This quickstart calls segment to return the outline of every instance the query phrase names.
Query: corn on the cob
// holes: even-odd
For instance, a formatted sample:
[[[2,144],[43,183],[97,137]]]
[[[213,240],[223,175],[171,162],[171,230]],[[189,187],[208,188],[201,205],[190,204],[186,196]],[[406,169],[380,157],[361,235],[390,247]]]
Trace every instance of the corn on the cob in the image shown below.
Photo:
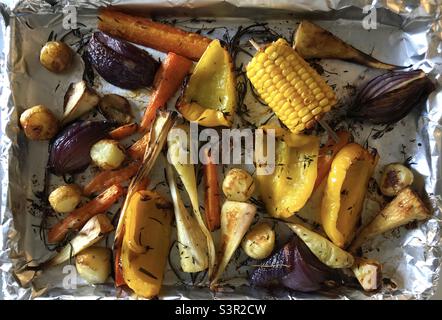
[[[311,128],[318,119],[325,113],[329,111],[336,103],[336,98],[332,89],[309,64],[296,53],[284,39],[279,39],[264,50],[260,50],[253,58],[247,66],[247,75],[253,85],[259,94],[274,112],[279,119],[293,132],[298,133],[307,128]]]

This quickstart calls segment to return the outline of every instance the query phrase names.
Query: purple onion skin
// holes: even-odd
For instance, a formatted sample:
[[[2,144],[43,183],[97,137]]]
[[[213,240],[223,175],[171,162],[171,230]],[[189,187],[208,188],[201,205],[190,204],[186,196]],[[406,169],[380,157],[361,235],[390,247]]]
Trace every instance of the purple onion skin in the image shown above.
[[[324,288],[324,282],[337,279],[337,275],[334,270],[321,263],[317,258],[302,241],[296,235],[294,238],[272,256],[260,263],[262,265],[268,267],[259,267],[252,272],[250,278],[251,284],[255,286],[269,287],[281,284],[290,289],[302,292],[310,292],[319,290]]]
[[[153,82],[155,74],[159,66],[159,62],[153,59],[148,53],[129,43],[109,36],[101,32],[95,32],[88,44],[85,54],[86,59],[90,62],[97,72],[108,82],[118,87],[132,90],[151,86]]]
[[[100,140],[108,136],[108,132],[116,125],[112,122],[106,121],[77,121],[64,128],[52,141],[49,152],[48,168],[53,173],[57,175],[72,174],[84,171],[89,165],[91,161],[90,150],[93,145]]]

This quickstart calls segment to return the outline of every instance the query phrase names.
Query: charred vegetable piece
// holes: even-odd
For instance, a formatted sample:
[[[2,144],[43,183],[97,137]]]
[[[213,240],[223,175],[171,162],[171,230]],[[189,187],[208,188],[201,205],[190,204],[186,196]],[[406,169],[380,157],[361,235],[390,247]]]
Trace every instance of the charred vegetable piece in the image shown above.
[[[245,236],[242,242],[242,247],[244,251],[247,255],[253,259],[260,260],[268,257],[272,252],[274,248],[275,244],[275,233],[271,226],[268,223],[262,222],[253,226],[250,230]]]
[[[316,291],[324,287],[324,283],[330,280],[334,280],[336,276],[333,270],[320,262],[317,258],[297,236],[293,236],[295,237],[276,253],[269,258],[261,262],[259,267],[251,273],[250,280],[251,284],[255,286],[261,286],[268,287],[281,284],[288,288],[298,291],[305,292],[309,292]]]
[[[129,101],[125,98],[119,95],[115,94],[106,94],[100,99],[99,106],[100,112],[104,115],[106,119],[116,122],[121,125],[130,123],[133,119],[131,107]]]
[[[372,291],[376,290],[380,287],[382,279],[382,267],[380,263],[374,260],[361,258],[356,258],[354,264],[351,269],[362,287],[366,291]]]
[[[73,211],[77,206],[80,202],[81,198],[81,191],[79,187],[74,184],[67,185],[61,186],[52,191],[49,196],[49,202],[54,211],[61,213],[67,213]]]
[[[181,97],[178,101],[176,107],[183,117],[189,121],[194,121],[203,126],[210,127],[222,126],[229,127],[232,125],[232,120],[235,112],[236,102],[236,82],[233,70],[231,58],[227,50],[222,47],[219,40],[213,40],[209,45],[193,71]]]
[[[389,70],[404,67],[401,67],[381,62],[346,43],[328,31],[317,25],[309,21],[303,20],[297,29],[294,41],[294,49],[305,59],[321,58],[338,59],[345,60],[364,65],[374,68],[385,69]]]
[[[98,103],[100,99],[94,90],[88,87],[85,80],[79,82],[71,84],[68,89],[65,95],[64,100],[64,107],[63,124],[69,123],[85,114],[95,107]]]
[[[170,25],[152,21],[146,18],[129,15],[112,9],[105,8],[100,10],[98,28],[103,31],[117,37],[167,53],[172,52],[187,58],[197,61],[202,55],[212,39],[207,38],[196,33],[188,32]]]
[[[315,124],[315,120],[319,119],[335,105],[337,101],[335,94],[332,89],[310,65],[294,50],[290,46],[284,39],[279,39],[262,50],[260,50],[247,65],[247,76],[262,98],[269,106],[274,111],[276,115],[289,130],[294,133],[299,133],[306,129],[310,128]]]
[[[59,127],[59,122],[52,112],[46,107],[42,105],[37,105],[26,110],[21,114],[20,119],[20,123],[23,129],[25,134],[29,139],[34,140],[48,140],[52,138],[57,134]]]
[[[389,72],[374,78],[369,83],[364,86],[358,94],[349,112],[349,116],[362,120],[366,120],[376,124],[388,124],[397,122],[406,116],[412,109],[421,105],[425,102],[431,92],[435,91],[435,85],[426,75],[422,70],[414,70],[412,71],[397,71]]]
[[[76,269],[80,276],[88,282],[92,284],[96,284],[105,283],[109,277],[111,272],[111,251],[109,248],[101,247],[89,247],[78,254],[75,259],[75,263]]]
[[[430,215],[429,211],[417,194],[412,191],[409,187],[408,187],[399,192],[399,193],[384,209],[380,211],[370,223],[364,227],[349,248],[350,252],[354,252],[365,242],[369,239],[388,231],[397,228],[415,220],[419,221],[429,219]]]
[[[77,173],[85,170],[91,161],[90,150],[93,145],[100,140],[106,137],[109,131],[114,125],[113,123],[106,121],[78,121],[69,125],[55,137],[50,147],[50,151],[48,163],[48,167],[54,174],[59,175],[70,173]]]
[[[72,60],[73,56],[73,52],[69,46],[63,42],[59,41],[48,41],[43,47],[40,52],[40,61],[43,66],[48,70],[55,73],[60,73],[64,71],[70,67]]]
[[[127,42],[113,38],[101,32],[95,32],[88,44],[86,57],[96,70],[105,80],[114,85],[126,89],[137,89],[151,86],[153,82],[155,74],[160,64],[155,60],[146,52]]]
[[[414,177],[412,171],[403,165],[398,163],[393,163],[385,166],[381,179],[380,188],[382,193],[387,196],[394,196],[398,194],[401,190],[409,186],[413,183]]]

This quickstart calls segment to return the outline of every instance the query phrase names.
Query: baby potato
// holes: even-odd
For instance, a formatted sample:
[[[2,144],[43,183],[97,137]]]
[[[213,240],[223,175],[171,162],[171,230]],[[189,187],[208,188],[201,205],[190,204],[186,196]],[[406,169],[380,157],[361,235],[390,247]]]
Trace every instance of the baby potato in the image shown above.
[[[103,170],[109,170],[118,168],[125,159],[125,150],[117,141],[109,139],[103,139],[94,144],[91,149],[90,154],[92,160],[97,166]]]
[[[382,193],[387,196],[396,196],[400,191],[409,186],[413,183],[414,177],[412,171],[403,165],[399,163],[391,163],[384,167],[384,170],[381,179],[380,188]]]
[[[225,177],[222,185],[222,189],[227,199],[231,201],[237,201],[244,202],[248,200],[252,196],[255,187],[255,183],[253,177],[246,171],[242,169],[238,168],[234,168],[229,171]]]
[[[51,41],[47,42],[40,52],[40,61],[43,66],[48,70],[55,73],[59,73],[65,70],[70,66],[72,61],[73,53],[70,47],[64,43],[60,41]]]
[[[245,236],[242,242],[242,247],[246,254],[250,257],[257,260],[263,259],[269,256],[272,252],[274,248],[275,244],[275,233],[271,226],[267,223],[261,222],[252,227],[248,233]]]
[[[26,110],[21,114],[20,119],[20,123],[23,129],[25,134],[29,139],[34,140],[48,140],[55,136],[58,131],[59,127],[59,122],[52,112],[47,108],[43,105],[36,105]]]
[[[92,284],[96,284],[105,283],[109,276],[111,272],[111,250],[107,248],[103,247],[90,247],[83,250],[76,256],[75,263],[77,271],[82,278],[88,282]]]
[[[77,206],[80,202],[81,198],[81,193],[80,189],[77,185],[73,184],[68,185],[60,186],[50,193],[49,198],[49,202],[51,206],[56,212],[63,213],[67,213],[73,211]]]

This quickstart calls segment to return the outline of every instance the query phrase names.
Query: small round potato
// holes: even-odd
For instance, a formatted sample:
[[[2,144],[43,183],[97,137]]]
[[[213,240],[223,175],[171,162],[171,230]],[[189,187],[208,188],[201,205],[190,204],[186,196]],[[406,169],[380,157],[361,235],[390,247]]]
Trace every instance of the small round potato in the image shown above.
[[[59,122],[52,112],[49,109],[42,105],[37,105],[26,110],[21,114],[20,119],[20,123],[23,129],[25,134],[29,139],[34,140],[48,140],[55,136],[58,131],[59,127]]]
[[[252,227],[250,231],[246,234],[242,242],[242,247],[246,254],[250,257],[257,260],[263,259],[269,256],[272,252],[274,248],[275,244],[275,233],[271,226],[265,222],[261,222]]]
[[[255,187],[255,183],[253,177],[246,171],[242,169],[236,168],[232,168],[227,174],[224,179],[222,186],[223,191],[227,199],[233,201],[239,201],[244,202],[248,200],[252,196]]]
[[[94,144],[91,149],[90,154],[92,160],[100,169],[105,170],[109,170],[118,168],[125,159],[125,150],[117,141],[109,139],[103,139]]]
[[[409,186],[413,183],[414,178],[413,174],[410,169],[401,164],[397,163],[392,163],[385,166],[381,179],[380,188],[382,193],[387,196],[395,196],[403,189]]]
[[[80,252],[76,257],[76,268],[79,274],[83,279],[92,284],[96,284],[105,283],[109,276],[111,272],[111,253],[110,249],[103,247],[89,247]]]
[[[40,52],[40,61],[43,66],[48,70],[55,73],[60,73],[67,69],[71,65],[73,53],[70,47],[64,43],[59,41],[51,41],[47,42]]]
[[[60,186],[50,193],[49,198],[49,202],[51,206],[56,212],[63,213],[67,213],[73,211],[77,206],[80,202],[81,198],[81,193],[80,189],[77,185],[73,184],[68,185]]]

